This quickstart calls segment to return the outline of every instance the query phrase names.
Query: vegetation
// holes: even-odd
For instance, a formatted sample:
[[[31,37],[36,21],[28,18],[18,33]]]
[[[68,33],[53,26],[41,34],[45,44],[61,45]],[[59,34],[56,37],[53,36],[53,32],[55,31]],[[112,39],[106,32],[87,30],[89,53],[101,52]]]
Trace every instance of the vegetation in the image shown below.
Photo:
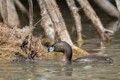
[[[71,36],[70,36],[66,26],[65,20],[64,19],[59,8],[58,3],[63,0],[16,0],[0,0],[0,13],[1,17],[0,21],[0,59],[8,59],[17,53],[27,56],[29,53],[30,55],[31,50],[36,50],[40,51],[45,58],[48,58],[48,56],[52,57],[54,57],[57,55],[55,54],[51,55],[53,56],[49,56],[52,54],[45,54],[46,48],[48,46],[58,40],[66,41],[71,45],[74,50],[74,53],[76,53],[81,56],[85,55],[89,55],[89,53],[82,49],[81,48],[83,42],[82,27],[81,16],[79,12],[79,11],[83,10],[84,13],[91,22],[91,23],[95,29],[95,30],[98,34],[100,41],[109,41],[110,39],[108,32],[113,34],[118,28],[119,26],[119,18],[120,6],[120,2],[119,0],[115,0],[116,4],[116,6],[112,4],[109,0],[92,0],[94,1],[86,0],[66,0],[66,4],[59,4],[62,5],[67,5],[72,15],[74,22],[76,31],[75,32],[77,35],[77,39],[76,41],[78,46],[75,45],[71,39]],[[105,12],[113,19],[113,18],[118,21],[118,25],[116,26],[114,30],[108,29],[104,27],[101,21],[93,7],[94,6],[90,3],[94,3],[98,5],[99,9],[100,8]],[[43,36],[42,37],[34,35],[34,30],[38,28],[40,26],[43,28],[44,32],[45,33],[41,33],[39,30],[39,34]],[[34,20],[34,16],[36,16],[36,14],[34,8],[35,7],[38,2],[39,8],[37,8],[38,12],[40,8],[39,18],[36,19],[39,21]],[[21,18],[20,14],[21,12],[24,14],[23,17],[26,18],[26,23],[28,20],[29,24],[26,26],[21,25],[24,24],[22,20],[19,18]]]

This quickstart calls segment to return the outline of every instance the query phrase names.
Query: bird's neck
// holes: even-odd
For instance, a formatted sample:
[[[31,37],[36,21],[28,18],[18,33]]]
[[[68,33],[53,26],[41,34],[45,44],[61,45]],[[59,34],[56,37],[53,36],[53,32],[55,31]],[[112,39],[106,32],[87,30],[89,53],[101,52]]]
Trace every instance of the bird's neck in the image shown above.
[[[66,50],[64,53],[64,58],[63,56],[64,60],[68,63],[71,63],[72,59],[72,49],[68,49],[70,50]]]

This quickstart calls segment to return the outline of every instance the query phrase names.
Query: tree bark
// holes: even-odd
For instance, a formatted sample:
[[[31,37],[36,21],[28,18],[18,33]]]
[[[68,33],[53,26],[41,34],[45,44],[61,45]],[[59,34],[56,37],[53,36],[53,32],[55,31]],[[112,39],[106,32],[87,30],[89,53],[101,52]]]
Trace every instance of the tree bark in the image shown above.
[[[83,41],[82,38],[81,30],[82,31],[81,17],[78,12],[79,10],[76,5],[74,1],[75,0],[67,0],[67,3],[72,13],[74,20],[77,34],[77,39],[78,37],[77,42],[79,43],[77,43],[80,47]]]
[[[43,0],[37,0],[41,10],[41,14],[42,18],[41,25],[43,28],[45,32],[45,34],[49,39],[54,40],[55,38],[55,31],[53,26],[53,22],[51,20],[51,18],[50,18],[45,6],[45,4]]]
[[[117,7],[119,11],[119,15],[120,13],[120,0],[115,0],[116,2]]]
[[[5,24],[8,24],[8,18],[7,7],[6,0],[0,0],[0,10],[3,21]]]
[[[33,5],[32,0],[30,0],[28,1],[29,5],[29,25],[32,29],[33,25],[33,20],[34,22],[33,17]]]
[[[27,16],[29,16],[29,12],[28,11],[24,6],[19,0],[14,0],[15,3],[23,13],[27,14]]]
[[[12,28],[19,25],[20,23],[17,12],[16,11],[14,4],[14,1],[12,0],[6,0],[7,4],[7,8],[8,16],[8,25],[12,27]]]
[[[67,41],[71,46],[74,46],[72,42],[68,32],[66,28],[66,26],[63,19],[61,14],[55,1],[56,0],[44,0],[45,5],[49,15],[50,15],[50,17],[54,25],[54,27],[59,39],[63,41]]]
[[[106,29],[104,28],[99,18],[96,14],[94,10],[92,8],[88,1],[89,0],[77,0],[79,4],[80,4],[84,11],[86,15],[91,21],[99,35],[102,41],[106,41],[110,39],[109,38],[107,34],[105,34]]]
[[[115,6],[111,3],[110,4],[109,0],[93,0],[102,10],[112,17],[118,18],[119,17],[119,13]]]
[[[117,7],[119,12],[119,17],[118,19],[117,30],[120,26],[120,0],[115,0],[116,2]]]

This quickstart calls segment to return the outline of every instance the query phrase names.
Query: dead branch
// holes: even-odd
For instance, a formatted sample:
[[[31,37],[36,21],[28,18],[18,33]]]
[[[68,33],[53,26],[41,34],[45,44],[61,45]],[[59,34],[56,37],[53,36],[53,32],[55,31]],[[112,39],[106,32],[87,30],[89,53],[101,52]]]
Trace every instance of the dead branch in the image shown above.
[[[66,28],[66,26],[63,19],[61,14],[58,8],[57,4],[55,0],[44,0],[45,5],[51,19],[54,24],[54,27],[59,39],[65,41],[66,41],[71,45],[73,46],[73,44],[70,37]]]
[[[83,40],[82,41],[82,36],[81,32],[82,30],[81,17],[79,13],[78,12],[79,10],[76,5],[74,1],[75,0],[66,0],[69,7],[72,13],[74,20],[76,29],[77,35],[78,40],[77,41],[79,46],[82,44]]]
[[[108,0],[93,0],[100,8],[110,16],[116,18],[120,17],[119,16],[119,13],[116,7]]]
[[[41,25],[45,32],[45,35],[49,38],[53,40],[55,39],[55,33],[52,20],[51,19],[49,16],[48,12],[47,11],[44,3],[43,0],[37,0],[39,4],[41,10],[41,14],[40,14],[42,17],[41,21]]]
[[[28,0],[29,6],[29,21],[30,19],[29,23],[30,27],[33,27],[33,5],[32,0]]]
[[[18,6],[21,11],[29,16],[29,12],[28,11],[24,6],[19,0],[14,0],[15,4]]]
[[[86,15],[91,21],[94,26],[94,27],[96,30],[98,34],[102,41],[106,41],[110,40],[109,36],[106,34],[105,33],[106,30],[103,26],[99,18],[95,12],[92,8],[88,1],[89,0],[77,0],[79,4],[80,4],[84,11]]]
[[[8,24],[8,18],[7,9],[7,5],[6,0],[0,0],[1,10],[0,8],[1,12],[0,10],[1,14],[2,18],[3,18],[3,22],[6,24]]]
[[[115,0],[116,2],[117,7],[120,13],[120,1],[119,0]]]
[[[119,15],[117,27],[118,29],[120,26],[120,1],[119,0],[115,0],[116,2],[119,13]]]
[[[6,0],[7,6],[7,11],[8,19],[8,23],[9,27],[13,28],[14,27],[17,25],[18,27],[20,25],[20,21],[15,7],[14,2],[13,0]]]

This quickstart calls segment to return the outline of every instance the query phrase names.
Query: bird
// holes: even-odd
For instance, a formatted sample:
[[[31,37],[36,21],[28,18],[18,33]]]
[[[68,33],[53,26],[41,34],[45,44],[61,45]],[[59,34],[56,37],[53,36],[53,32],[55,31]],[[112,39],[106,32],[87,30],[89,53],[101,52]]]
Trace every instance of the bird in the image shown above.
[[[54,44],[49,46],[48,48],[48,52],[61,52],[65,55],[63,57],[65,58],[65,62],[70,63],[74,62],[81,63],[113,63],[113,59],[109,57],[105,56],[102,56],[98,55],[100,56],[96,55],[91,55],[85,56],[72,60],[72,56],[73,52],[72,53],[72,48],[67,42],[63,41],[59,41],[55,43]]]
[[[36,50],[32,50],[31,52],[27,57],[22,55],[23,54],[16,54],[16,56],[12,57],[11,62],[19,62],[32,61],[36,59],[34,58],[40,55],[40,53]]]

